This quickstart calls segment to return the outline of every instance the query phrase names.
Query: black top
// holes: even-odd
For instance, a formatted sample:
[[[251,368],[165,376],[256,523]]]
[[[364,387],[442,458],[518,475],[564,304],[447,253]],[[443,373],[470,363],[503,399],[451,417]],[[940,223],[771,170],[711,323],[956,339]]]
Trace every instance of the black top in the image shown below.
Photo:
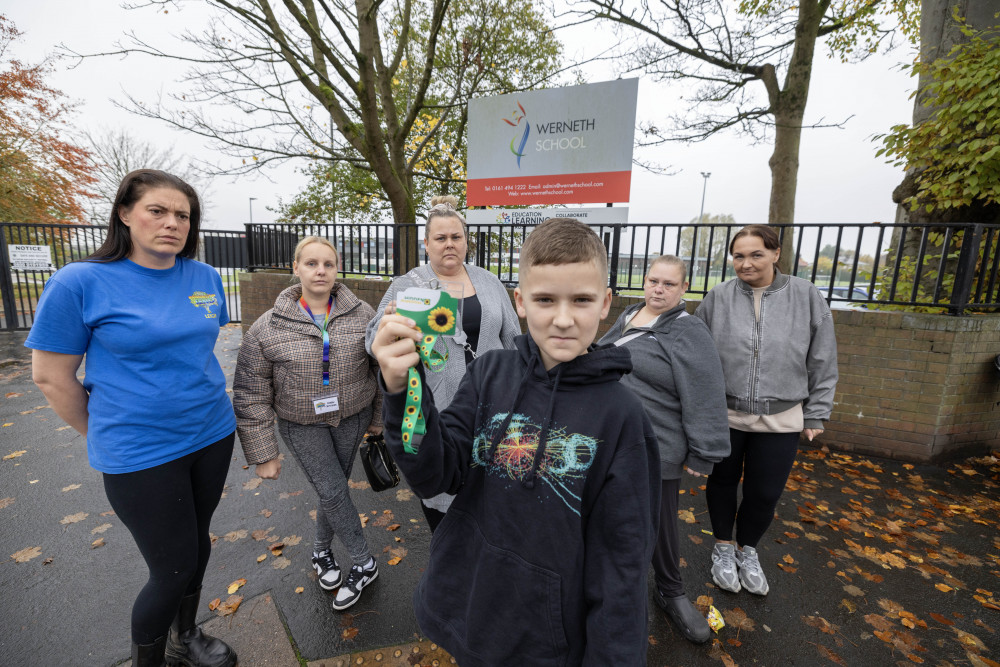
[[[482,315],[482,306],[476,294],[469,297],[463,298],[462,328],[466,335],[469,347],[473,350],[477,350],[478,346]],[[465,360],[467,365],[474,359],[473,355],[468,348],[465,351]]]

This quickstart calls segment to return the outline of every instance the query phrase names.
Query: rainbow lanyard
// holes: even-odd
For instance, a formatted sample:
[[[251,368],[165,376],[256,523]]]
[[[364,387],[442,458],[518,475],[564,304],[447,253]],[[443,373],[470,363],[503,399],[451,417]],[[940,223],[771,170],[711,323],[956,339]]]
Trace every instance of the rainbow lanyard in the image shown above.
[[[332,293],[328,302],[325,319],[323,324],[320,328],[322,332],[323,346],[323,369],[322,373],[324,386],[329,386],[329,352],[330,348],[329,335],[327,328],[334,299]],[[300,304],[309,315],[312,321],[317,322],[303,296],[300,300]]]
[[[407,393],[402,424],[402,430],[401,437],[404,449],[407,453],[416,454],[417,450],[413,443],[414,434],[422,435],[426,433],[426,423],[421,408],[422,393],[423,389],[419,372],[416,367],[411,367],[408,372]],[[418,354],[425,367],[434,372],[441,371],[448,358],[447,353],[442,354],[433,349],[438,336],[434,334],[425,334],[422,340],[417,347]]]

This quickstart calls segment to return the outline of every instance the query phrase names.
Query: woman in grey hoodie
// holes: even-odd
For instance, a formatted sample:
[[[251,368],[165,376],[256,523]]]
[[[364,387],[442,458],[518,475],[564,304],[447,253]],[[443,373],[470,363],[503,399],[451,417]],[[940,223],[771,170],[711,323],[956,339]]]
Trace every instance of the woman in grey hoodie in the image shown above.
[[[761,568],[756,547],[769,526],[795,459],[801,432],[810,441],[823,431],[823,422],[830,418],[838,375],[836,343],[831,311],[816,287],[808,281],[780,273],[775,266],[780,254],[780,242],[774,230],[766,225],[750,225],[736,234],[729,245],[737,278],[713,287],[695,312],[711,330],[724,369],[732,449],[728,457],[716,465],[707,483],[706,499],[716,541],[712,554],[714,582],[722,589],[738,593],[744,586],[751,594],[766,595],[770,588]],[[741,477],[743,485],[742,501],[736,506]]]
[[[644,282],[644,303],[629,306],[600,342],[623,346],[631,353],[633,370],[620,380],[640,398],[653,425],[658,443],[661,462],[661,500],[659,529],[653,559],[656,587],[654,599],[688,640],[698,643],[706,642],[711,634],[708,624],[686,596],[681,575],[677,513],[680,483],[684,470],[697,477],[712,473],[713,465],[728,455],[730,446],[726,417],[723,371],[710,332],[700,319],[687,315],[682,298],[688,287],[686,264],[679,258],[667,255],[653,259]]]

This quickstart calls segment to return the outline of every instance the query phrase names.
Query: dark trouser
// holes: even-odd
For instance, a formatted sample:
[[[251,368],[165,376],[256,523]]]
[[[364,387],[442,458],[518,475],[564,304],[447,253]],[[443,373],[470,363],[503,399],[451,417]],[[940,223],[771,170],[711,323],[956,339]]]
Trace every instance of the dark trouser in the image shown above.
[[[773,520],[774,512],[794,463],[799,441],[799,433],[753,433],[730,429],[731,451],[729,456],[715,465],[707,483],[706,496],[714,537],[718,540],[732,540],[734,523],[736,528],[736,541],[738,545],[756,547]],[[743,497],[737,508],[737,491],[742,476],[743,482]]]
[[[365,565],[372,556],[363,532],[358,511],[350,495],[349,480],[354,460],[366,429],[371,422],[372,408],[367,407],[357,414],[342,418],[337,428],[322,424],[302,425],[278,418],[279,431],[286,444],[295,456],[317,493],[321,512],[317,512],[317,529],[314,550],[318,552],[330,549],[334,535],[338,536],[348,551],[354,564]]]
[[[211,552],[210,521],[221,497],[233,451],[234,433],[212,444],[175,460],[147,469],[129,473],[103,475],[106,494],[114,511],[131,533],[149,569],[149,578],[133,604],[131,622],[132,640],[139,644],[149,644],[166,634],[178,610],[182,597],[195,592],[201,585]]]
[[[657,539],[654,550],[652,560],[657,588],[665,598],[674,598],[684,595],[683,582],[679,566],[680,552],[677,510],[680,484],[681,479],[661,480],[661,498],[660,515]]]

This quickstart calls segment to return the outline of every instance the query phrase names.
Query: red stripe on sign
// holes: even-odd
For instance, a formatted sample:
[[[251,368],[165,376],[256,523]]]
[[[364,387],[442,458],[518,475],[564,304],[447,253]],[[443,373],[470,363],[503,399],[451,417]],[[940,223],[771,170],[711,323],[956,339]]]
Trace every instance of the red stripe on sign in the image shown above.
[[[623,202],[629,202],[631,171],[622,171],[507,178],[473,179],[467,181],[467,204],[471,206],[545,204],[569,204]]]

